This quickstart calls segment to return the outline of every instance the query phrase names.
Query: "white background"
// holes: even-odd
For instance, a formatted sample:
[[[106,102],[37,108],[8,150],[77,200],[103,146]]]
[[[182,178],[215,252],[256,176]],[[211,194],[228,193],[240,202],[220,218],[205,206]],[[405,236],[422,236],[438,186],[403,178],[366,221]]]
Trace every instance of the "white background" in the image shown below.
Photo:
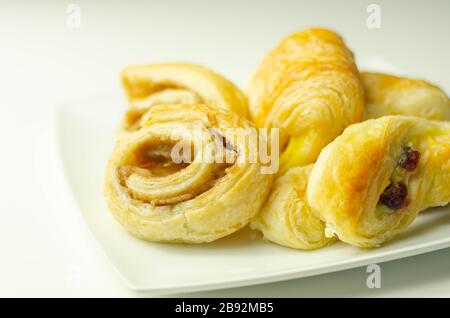
[[[244,1],[91,1],[74,1],[0,1],[0,168],[0,296],[148,296],[130,290],[123,284],[95,243],[82,219],[70,203],[55,208],[35,157],[42,138],[50,131],[53,108],[61,102],[104,93],[121,94],[118,78],[119,69],[128,64],[157,61],[178,60],[197,62],[210,67],[242,86],[264,54],[289,32],[309,26],[326,26],[341,33],[358,58],[376,57],[387,61],[407,74],[425,78],[450,91],[449,64],[450,1]],[[450,296],[450,249],[382,264],[382,288],[375,290],[366,288],[367,274],[363,268],[308,278],[264,285],[192,294],[182,296],[291,296]],[[366,28],[367,6],[374,2],[381,5],[381,29]],[[81,9],[81,24],[79,29],[68,29],[66,9],[69,3],[77,3]],[[80,286],[70,289],[70,269],[80,272]]]

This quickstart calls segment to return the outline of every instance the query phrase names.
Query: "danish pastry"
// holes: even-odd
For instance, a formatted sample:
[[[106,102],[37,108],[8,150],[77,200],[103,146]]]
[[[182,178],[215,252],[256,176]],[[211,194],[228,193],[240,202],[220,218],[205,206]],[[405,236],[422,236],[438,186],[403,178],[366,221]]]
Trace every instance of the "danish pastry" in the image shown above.
[[[307,199],[313,212],[326,224],[326,236],[336,235],[340,240],[361,247],[375,247],[392,238],[411,223],[419,212],[429,207],[442,206],[448,203],[450,199],[450,122],[442,121],[434,121],[408,116],[386,116],[378,119],[372,119],[349,127],[331,143],[323,149],[311,173],[307,188]]]
[[[280,159],[280,173],[285,172],[289,167],[304,165],[314,162],[323,147],[341,133],[346,126],[361,120],[363,116],[364,98],[363,88],[359,78],[359,74],[352,53],[346,46],[341,37],[329,30],[314,28],[292,34],[286,38],[264,58],[249,83],[247,90],[250,114],[257,126],[262,127],[276,127],[280,129],[280,143],[284,149]]]
[[[180,64],[151,64],[130,66],[124,69],[121,74],[123,86],[127,95],[129,102],[129,108],[125,116],[123,123],[123,129],[126,131],[134,130],[140,125],[139,121],[144,113],[152,106],[160,104],[174,104],[183,103],[188,104],[199,103],[203,103],[223,109],[230,110],[244,117],[247,117],[247,101],[245,95],[235,85],[218,74],[202,66],[194,64],[178,63]]]
[[[362,72],[361,77],[365,92],[366,103],[365,110],[365,119],[376,118],[387,115],[411,115],[432,120],[450,120],[450,100],[446,94],[438,87],[427,82],[420,80],[398,77],[380,73]]]
[[[250,162],[249,143],[236,135],[240,132],[233,128],[250,128],[254,127],[248,120],[231,112],[214,107],[200,104],[170,104],[168,105],[156,105],[150,108],[140,121],[140,128],[127,134],[117,142],[107,166],[105,181],[105,193],[108,205],[116,219],[134,236],[151,241],[196,243],[209,242],[227,235],[245,226],[260,208],[268,193],[272,179],[271,175],[260,173],[261,164]],[[190,163],[174,160],[173,152],[178,144],[194,149],[189,156]],[[222,162],[216,160],[217,153],[227,157]],[[224,137],[218,145],[214,137],[218,135]]]
[[[309,250],[323,247],[335,241],[334,237],[327,238],[325,235],[325,225],[317,216],[313,214],[306,199],[306,191],[308,180],[313,166],[312,164],[307,166],[290,168],[285,174],[275,180],[272,187],[269,197],[256,217],[251,221],[250,225],[252,229],[261,231],[266,239],[281,245],[293,248],[305,250]]]

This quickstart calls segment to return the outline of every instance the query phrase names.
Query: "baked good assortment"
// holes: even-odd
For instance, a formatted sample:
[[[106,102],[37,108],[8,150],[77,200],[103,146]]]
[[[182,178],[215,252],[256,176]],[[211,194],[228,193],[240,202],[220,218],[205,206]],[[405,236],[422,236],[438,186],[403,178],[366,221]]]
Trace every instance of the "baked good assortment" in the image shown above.
[[[230,234],[249,224],[251,228],[261,232],[265,240],[300,250],[311,250],[327,246],[338,240],[359,247],[376,247],[393,238],[410,224],[425,208],[446,205],[450,198],[450,100],[443,90],[425,81],[372,72],[359,72],[352,53],[339,35],[330,30],[313,28],[291,34],[265,56],[245,88],[246,95],[235,85],[213,71],[197,64],[175,63],[138,65],[125,68],[121,75],[128,102],[128,109],[121,124],[120,135],[107,165],[105,180],[106,201],[113,215],[132,235],[148,241],[194,243],[210,242]],[[268,162],[253,153],[261,154],[261,143],[249,142],[248,130],[255,132],[256,140],[263,141],[273,156],[279,153],[279,169],[269,173],[263,171]],[[264,137],[261,131],[278,132],[276,141]],[[188,156],[174,157],[179,149],[188,150]]]
[[[342,239],[338,232],[329,231],[329,226],[323,222],[324,218],[310,205],[306,193],[310,172],[316,169],[313,164],[301,167],[289,168],[284,174],[276,179],[272,187],[270,195],[260,212],[252,221],[250,225],[253,229],[259,230],[267,240],[289,247],[306,250],[314,249],[326,246],[339,239],[343,240],[350,244],[367,247],[378,246],[380,242],[372,244],[358,244],[354,241]],[[449,120],[450,101],[446,94],[438,87],[424,81],[394,76],[380,73],[362,72],[360,77],[364,90],[365,99],[364,112],[364,120],[389,115],[399,114],[439,120]],[[302,157],[302,148],[296,148],[298,155]],[[321,196],[320,188],[316,187],[314,191]],[[345,150],[341,149],[341,156],[347,156]],[[348,157],[351,163],[357,159],[352,157]],[[323,175],[324,180],[331,176]],[[252,103],[250,98],[250,108]],[[327,197],[323,197],[326,202]]]
[[[319,214],[314,214],[306,196],[306,188],[313,165],[297,168],[290,168],[285,174],[274,182],[269,198],[259,213],[252,221],[250,225],[253,229],[258,230],[263,234],[265,239],[284,246],[305,250],[315,249],[326,246],[337,240],[338,233],[329,230],[325,233],[326,226]],[[366,101],[365,108],[365,119],[376,118],[388,115],[399,114],[443,121],[449,121],[450,100],[444,92],[435,85],[416,79],[403,78],[381,73],[361,72],[361,77],[364,88]],[[341,238],[341,234],[340,239],[354,245],[369,247],[378,246],[381,242],[361,244]],[[392,234],[387,236],[383,241],[394,236],[395,232],[391,230]],[[357,163],[356,158],[350,157],[351,162]],[[401,226],[397,231],[401,230]]]

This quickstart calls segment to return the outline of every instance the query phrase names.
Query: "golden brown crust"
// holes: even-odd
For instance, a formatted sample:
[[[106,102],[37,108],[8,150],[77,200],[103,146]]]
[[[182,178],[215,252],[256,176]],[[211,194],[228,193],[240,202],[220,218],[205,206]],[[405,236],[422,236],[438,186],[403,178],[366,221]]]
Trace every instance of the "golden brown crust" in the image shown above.
[[[202,103],[222,109],[230,110],[244,117],[247,117],[247,101],[245,95],[232,83],[218,74],[200,65],[184,63],[165,63],[163,64],[149,64],[130,66],[124,69],[121,74],[122,83],[129,101],[129,109],[125,117],[123,125],[125,130],[132,130],[139,126],[139,121],[143,113],[151,107],[160,104],[194,104]]]
[[[388,115],[402,115],[415,116],[432,120],[450,120],[450,100],[443,90],[434,85],[422,80],[399,77],[386,74],[369,72],[362,72],[361,77],[365,92],[366,99],[365,114],[366,119],[376,118]]]
[[[234,130],[227,131],[234,159],[231,163],[219,163],[212,159],[218,146],[212,139],[213,131],[221,131],[227,128],[249,128],[253,127],[249,121],[231,112],[200,104],[155,105],[144,115],[140,129],[125,135],[118,140],[107,167],[105,179],[105,193],[108,205],[116,219],[131,233],[140,238],[151,241],[179,242],[192,243],[210,242],[234,232],[247,224],[260,208],[268,193],[272,179],[270,175],[261,174],[261,164],[249,162],[249,148],[247,144],[232,134]],[[201,145],[203,160],[196,160],[200,152],[196,152],[192,163],[177,168],[168,157],[174,144],[186,139],[192,145]],[[203,135],[193,134],[193,129],[199,129]]]
[[[265,239],[287,247],[305,250],[310,250],[319,248],[330,244],[335,241],[335,238],[327,238],[325,235],[325,224],[313,214],[306,199],[306,192],[307,184],[313,165],[301,167],[295,167],[290,169],[283,175],[276,179],[271,189],[270,195],[260,211],[250,224],[251,228],[259,231],[263,234]]]
[[[323,149],[312,171],[307,190],[308,201],[313,211],[326,225],[328,234],[335,234],[341,240],[354,245],[365,247],[378,246],[393,237],[413,221],[418,213],[427,207],[445,205],[450,199],[450,126],[450,122],[440,122],[405,116],[387,116],[374,120],[370,120],[348,127],[344,133]],[[403,183],[407,189],[407,200],[405,206],[392,210],[380,201],[381,194],[393,183]],[[412,171],[401,171],[401,178],[396,177],[399,159],[406,146],[421,153],[417,168]]]
[[[286,38],[264,58],[250,82],[247,89],[250,113],[257,126],[264,127],[277,127],[281,129],[282,143],[287,145],[281,159],[281,172],[286,171],[289,167],[302,165],[314,162],[322,148],[340,134],[345,127],[362,119],[364,102],[363,90],[352,53],[338,35],[331,31],[323,29],[309,29],[302,32],[294,33]]]

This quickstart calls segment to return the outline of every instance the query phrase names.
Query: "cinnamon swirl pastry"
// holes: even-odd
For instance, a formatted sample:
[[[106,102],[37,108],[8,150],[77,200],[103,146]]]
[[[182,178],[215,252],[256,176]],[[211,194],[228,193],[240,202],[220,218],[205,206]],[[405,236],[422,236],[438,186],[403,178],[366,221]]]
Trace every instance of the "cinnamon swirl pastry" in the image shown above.
[[[315,28],[295,33],[287,37],[263,59],[256,72],[250,81],[247,89],[250,114],[257,126],[262,127],[280,127],[281,144],[284,148],[280,161],[280,173],[285,172],[289,167],[305,165],[315,161],[322,148],[342,132],[345,127],[362,119],[364,103],[364,94],[352,53],[346,46],[341,37],[329,30]]]
[[[247,117],[247,103],[245,95],[235,85],[218,74],[200,65],[183,63],[150,64],[130,66],[124,69],[121,74],[123,86],[127,95],[129,102],[129,108],[125,116],[123,123],[123,130],[128,131],[135,130],[140,124],[139,122],[142,116],[150,107],[160,104],[176,104],[183,103],[188,104],[203,103],[217,107],[221,109],[230,110],[244,117]]]
[[[432,120],[450,120],[450,100],[446,94],[437,86],[421,80],[398,77],[380,73],[362,72],[361,76],[364,87],[366,100],[365,115],[365,119],[376,118],[388,115],[404,115],[415,116]]]
[[[200,104],[173,104],[171,105],[156,105],[150,108],[140,121],[140,128],[126,135],[118,141],[107,166],[105,181],[105,192],[108,205],[115,218],[134,236],[151,241],[196,243],[209,242],[230,234],[246,225],[259,210],[268,193],[272,179],[271,175],[261,173],[261,164],[251,162],[249,143],[239,137],[239,128],[254,128],[248,120],[228,111]],[[186,153],[179,157],[184,160],[174,160],[174,153],[178,154],[180,149],[185,149]],[[217,136],[224,137],[219,144]],[[218,155],[225,160],[217,160]],[[184,162],[187,156],[190,163]]]
[[[374,119],[350,126],[341,135],[323,149],[311,173],[307,188],[307,199],[314,213],[325,222],[327,236],[335,235],[341,240],[350,244],[363,247],[375,247],[392,238],[410,224],[419,212],[429,207],[446,205],[450,199],[450,122],[428,120],[414,117],[398,116],[387,116]]]

